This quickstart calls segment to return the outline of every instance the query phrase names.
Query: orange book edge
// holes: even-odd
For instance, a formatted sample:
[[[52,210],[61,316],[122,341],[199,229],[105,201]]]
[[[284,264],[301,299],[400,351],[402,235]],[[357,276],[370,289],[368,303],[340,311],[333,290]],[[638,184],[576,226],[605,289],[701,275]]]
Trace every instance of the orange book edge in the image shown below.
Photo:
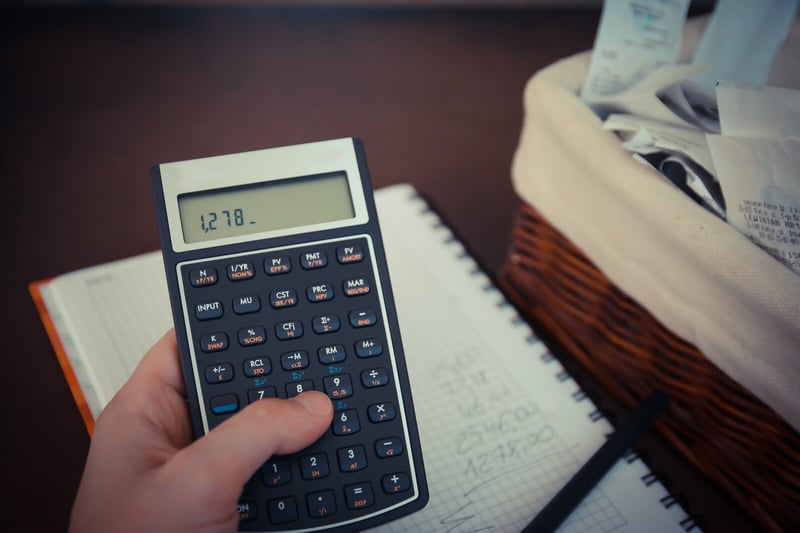
[[[29,284],[29,290],[54,350],[61,368],[90,437],[93,432],[95,421],[64,347],[51,316],[47,309],[41,294],[41,287],[50,283],[51,278],[33,282]]]

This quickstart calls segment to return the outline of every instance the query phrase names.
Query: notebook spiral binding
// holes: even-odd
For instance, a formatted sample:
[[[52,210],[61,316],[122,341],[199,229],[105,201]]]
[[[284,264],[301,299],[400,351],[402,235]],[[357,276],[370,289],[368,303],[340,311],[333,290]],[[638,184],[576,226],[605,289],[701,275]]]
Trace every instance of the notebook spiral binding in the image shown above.
[[[639,449],[631,449],[624,455],[623,459],[629,464],[634,462],[638,460],[642,460]]]
[[[499,309],[513,308],[515,312],[511,322],[514,326],[528,329],[526,340],[530,345],[542,342],[527,322],[506,297],[478,262],[462,240],[453,231],[451,225],[445,223],[438,211],[432,206],[432,202],[416,190],[409,198],[419,203],[421,214],[432,218],[432,229],[446,232],[442,242],[449,246],[456,246],[460,248],[457,254],[459,258],[471,262],[470,275],[478,277],[486,277],[486,282],[482,287],[483,291],[496,293],[498,297],[496,304]],[[678,504],[685,513],[688,503],[683,495],[673,493],[669,489],[671,482],[669,477],[659,472],[650,471],[640,478],[645,488],[659,484],[669,493],[658,500],[666,509]],[[700,515],[688,514],[678,523],[685,532],[702,530],[704,521]],[[636,448],[628,451],[623,458],[628,464],[641,460],[647,466],[646,458],[648,454],[643,450]],[[597,407],[587,415],[592,422],[610,418],[601,408]],[[576,402],[590,400],[589,396],[580,386],[572,396]],[[568,370],[562,368],[556,374],[556,379],[563,383],[573,379]],[[559,359],[548,350],[539,357],[544,363],[551,363]]]

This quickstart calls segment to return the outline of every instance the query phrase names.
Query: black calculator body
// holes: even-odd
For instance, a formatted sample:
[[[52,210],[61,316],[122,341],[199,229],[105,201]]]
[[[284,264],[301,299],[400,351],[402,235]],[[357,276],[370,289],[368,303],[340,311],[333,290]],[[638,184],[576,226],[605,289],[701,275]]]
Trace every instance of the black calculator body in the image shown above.
[[[166,274],[195,439],[200,437],[252,402],[271,397],[287,398],[311,389],[327,393],[335,408],[332,426],[313,446],[291,456],[272,456],[245,486],[238,508],[242,531],[315,531],[321,529],[362,530],[418,510],[426,505],[428,497],[414,410],[385,256],[362,145],[358,139],[347,138],[163,164],[153,167],[152,176]]]

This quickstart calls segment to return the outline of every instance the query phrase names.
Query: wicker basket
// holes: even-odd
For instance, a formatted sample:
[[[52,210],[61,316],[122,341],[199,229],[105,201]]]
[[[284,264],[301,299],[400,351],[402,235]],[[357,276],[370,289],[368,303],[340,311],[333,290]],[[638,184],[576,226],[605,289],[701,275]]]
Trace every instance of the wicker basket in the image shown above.
[[[668,331],[646,310],[621,291],[575,246],[530,206],[522,202],[514,225],[512,250],[499,275],[499,284],[524,315],[542,328],[612,396],[626,408],[633,408],[656,388],[666,390],[674,399],[658,427],[663,436],[701,472],[733,498],[766,531],[800,531],[800,435],[768,406],[723,373],[693,346]]]

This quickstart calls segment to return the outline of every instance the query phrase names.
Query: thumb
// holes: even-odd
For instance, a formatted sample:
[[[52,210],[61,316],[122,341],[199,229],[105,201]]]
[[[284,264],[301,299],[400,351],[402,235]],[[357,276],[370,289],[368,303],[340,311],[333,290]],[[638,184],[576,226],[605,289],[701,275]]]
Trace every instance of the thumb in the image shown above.
[[[257,469],[273,454],[287,454],[301,450],[319,439],[332,422],[333,406],[329,398],[321,392],[310,391],[287,400],[265,399],[255,402],[178,453],[170,462],[169,466],[177,478],[182,478],[187,482],[183,486],[190,489],[197,498],[218,498],[229,494],[233,504],[237,500],[243,487]]]

